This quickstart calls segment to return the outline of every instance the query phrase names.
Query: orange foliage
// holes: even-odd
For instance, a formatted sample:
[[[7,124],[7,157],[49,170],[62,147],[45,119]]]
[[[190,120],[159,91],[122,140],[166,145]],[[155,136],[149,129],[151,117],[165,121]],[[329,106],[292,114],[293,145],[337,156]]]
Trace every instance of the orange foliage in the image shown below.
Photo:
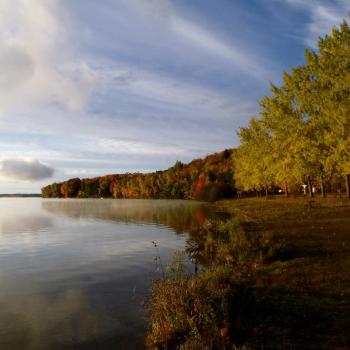
[[[55,183],[42,188],[42,193],[43,197],[62,197],[66,198],[70,197],[89,198],[105,197],[118,198],[163,198],[186,199],[198,198],[204,200],[207,194],[215,199],[215,192],[220,193],[220,197],[228,197],[233,193],[232,178],[232,160],[233,150],[226,150],[222,152],[212,154],[203,159],[198,159],[194,160],[188,164],[184,164],[178,161],[174,166],[164,171],[159,171],[147,174],[137,173],[116,174],[81,180],[77,178],[68,180],[61,183]],[[218,187],[221,191],[216,191]]]

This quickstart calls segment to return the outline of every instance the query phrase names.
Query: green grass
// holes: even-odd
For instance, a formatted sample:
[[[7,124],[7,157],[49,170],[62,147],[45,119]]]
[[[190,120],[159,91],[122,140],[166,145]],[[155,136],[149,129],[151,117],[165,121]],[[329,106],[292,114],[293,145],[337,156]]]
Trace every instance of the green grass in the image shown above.
[[[154,349],[231,349],[245,347],[249,349],[348,349],[350,345],[350,252],[350,200],[335,198],[317,198],[310,201],[306,198],[276,198],[271,200],[261,199],[250,199],[223,201],[215,203],[217,210],[232,213],[233,218],[224,223],[210,223],[200,231],[193,232],[188,244],[188,251],[206,267],[196,275],[177,274],[178,268],[172,269],[173,273],[154,284],[150,304],[149,322],[150,326],[146,347]]]

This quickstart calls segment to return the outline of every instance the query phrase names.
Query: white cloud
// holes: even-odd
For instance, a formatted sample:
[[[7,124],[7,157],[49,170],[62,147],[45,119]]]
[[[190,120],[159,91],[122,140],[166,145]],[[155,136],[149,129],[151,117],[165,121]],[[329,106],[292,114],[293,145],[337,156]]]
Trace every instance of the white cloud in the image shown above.
[[[178,156],[186,154],[186,149],[178,146],[167,145],[154,143],[142,142],[134,140],[121,139],[96,139],[98,146],[99,152],[105,152],[118,154],[141,155],[139,156],[152,155],[157,155]]]
[[[350,1],[335,0],[330,2],[318,0],[310,0],[306,1],[302,0],[282,0],[294,7],[303,9],[309,12],[310,19],[306,27],[307,31],[302,40],[309,46],[314,48],[317,47],[318,38],[330,33],[332,28],[339,25],[344,19],[346,19],[350,11]]]
[[[52,177],[54,173],[54,169],[49,166],[44,164],[37,160],[13,159],[5,159],[0,162],[0,177],[12,181],[36,181],[41,180]]]
[[[151,17],[160,20],[162,20],[170,18],[173,8],[170,0],[123,0],[127,5],[132,7],[136,11],[147,17]]]
[[[326,6],[322,5],[315,6],[315,8],[311,9],[311,20],[308,26],[309,31],[309,35],[306,39],[308,45],[315,47],[317,43],[317,39],[325,34],[329,34],[331,30],[334,26],[338,26],[346,17],[347,11],[350,11],[350,4],[345,5],[338,2],[337,4],[330,5]]]
[[[35,104],[59,103],[73,110],[80,109],[84,106],[89,92],[91,80],[85,65],[76,62],[72,48],[69,42],[67,27],[69,27],[69,21],[61,2],[57,0],[0,0],[0,68],[1,72],[0,79],[0,113],[16,110]]]
[[[264,76],[265,73],[261,63],[256,62],[252,59],[253,55],[248,53],[239,45],[235,45],[226,42],[218,35],[204,28],[199,25],[186,20],[180,17],[173,16],[171,20],[171,29],[178,35],[192,44],[208,52],[213,55],[229,61],[251,76],[260,77]]]
[[[159,36],[158,40],[169,42],[173,42],[176,46],[181,45],[186,51],[188,55],[200,54],[222,60],[234,67],[240,72],[255,79],[264,80],[271,78],[272,73],[266,67],[268,62],[263,63],[263,58],[256,53],[256,50],[240,40],[238,35],[233,41],[231,35],[230,39],[223,39],[223,34],[213,28],[210,23],[205,25],[196,18],[180,12],[173,6],[171,1],[167,0],[124,0],[129,8],[139,15],[138,20],[142,22],[148,27],[154,28],[151,32],[153,37]],[[259,56],[259,60],[255,59]]]
[[[157,105],[163,104],[169,107],[181,109],[188,111],[193,110],[192,118],[204,120],[206,115],[210,119],[220,120],[227,119],[231,120],[234,116],[255,112],[256,103],[250,99],[239,96],[234,96],[233,91],[225,92],[218,91],[212,88],[189,82],[179,77],[169,76],[150,71],[140,69],[130,65],[114,64],[114,66],[101,68],[94,73],[103,84],[109,89],[121,93],[127,94],[138,100],[145,99],[151,101]]]

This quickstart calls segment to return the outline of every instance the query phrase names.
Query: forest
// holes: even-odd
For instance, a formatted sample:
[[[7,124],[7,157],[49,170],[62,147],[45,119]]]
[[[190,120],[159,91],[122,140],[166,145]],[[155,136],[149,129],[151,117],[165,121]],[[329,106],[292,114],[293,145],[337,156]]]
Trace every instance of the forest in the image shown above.
[[[211,201],[219,199],[232,197],[234,193],[232,167],[232,156],[234,152],[231,148],[221,152],[212,154],[203,159],[197,159],[192,161],[188,164],[184,164],[178,161],[169,169],[145,174],[141,173],[132,173],[109,175],[94,178],[86,179],[73,178],[61,183],[54,183],[42,188],[42,197],[47,198],[133,198],[158,199],[193,199]]]
[[[350,148],[350,28],[345,20],[338,28],[334,28],[330,35],[318,39],[318,50],[305,50],[306,63],[291,69],[290,73],[284,72],[283,83],[279,88],[271,83],[271,95],[263,97],[260,103],[259,116],[251,118],[248,126],[239,129],[238,134],[240,141],[234,160],[234,173],[237,187],[243,191],[269,191],[272,187],[279,186],[287,195],[289,191],[299,191],[303,183],[311,196],[316,190],[325,196],[326,191],[339,192],[345,191],[349,197]]]

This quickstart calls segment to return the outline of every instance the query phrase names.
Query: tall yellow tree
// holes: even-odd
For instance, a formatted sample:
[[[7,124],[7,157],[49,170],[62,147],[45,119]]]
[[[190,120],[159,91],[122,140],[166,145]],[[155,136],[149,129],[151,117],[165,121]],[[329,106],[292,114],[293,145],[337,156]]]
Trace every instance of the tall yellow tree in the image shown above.
[[[307,180],[310,195],[312,195],[312,183],[317,180],[320,185],[322,194],[325,195],[325,181],[329,182],[332,178],[341,176],[346,178],[347,195],[350,195],[350,82],[350,30],[348,24],[344,21],[339,28],[334,28],[331,34],[319,40],[317,51],[305,51],[306,63],[284,74],[282,87],[271,86],[271,96],[264,97],[260,103],[260,119],[253,119],[248,127],[239,131],[241,145],[238,150],[235,170],[237,182],[247,188],[252,189],[259,185],[273,182],[281,186],[285,186],[287,192],[288,185],[295,184]]]
[[[275,179],[273,166],[274,162],[274,155],[272,151],[272,140],[267,129],[266,129],[261,121],[255,118],[251,118],[248,128],[242,128],[237,132],[241,142],[241,145],[237,151],[235,158],[234,167],[235,180],[237,188],[244,190],[249,190],[253,189],[258,191],[265,190],[266,195],[268,194],[268,190],[273,184]]]

